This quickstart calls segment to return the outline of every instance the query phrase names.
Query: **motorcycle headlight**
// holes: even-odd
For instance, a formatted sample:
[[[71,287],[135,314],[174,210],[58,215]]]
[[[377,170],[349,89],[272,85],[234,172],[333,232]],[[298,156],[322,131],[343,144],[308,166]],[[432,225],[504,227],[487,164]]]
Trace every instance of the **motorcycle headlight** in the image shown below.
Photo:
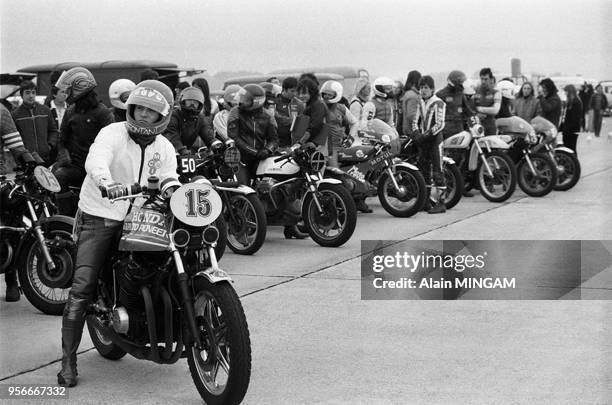
[[[389,135],[385,134],[381,136],[381,141],[385,143],[390,143],[391,141],[391,139]]]
[[[527,135],[526,137],[526,141],[531,144],[535,144],[538,142],[537,137],[534,131],[530,131]]]
[[[325,165],[326,161],[325,157],[322,152],[314,151],[310,156],[310,165],[313,171],[317,172],[321,170],[322,170]]]
[[[224,153],[224,160],[226,165],[230,167],[236,167],[239,165],[241,157],[239,150],[235,147],[227,147]]]
[[[472,133],[473,137],[477,138],[482,137],[485,135],[484,127],[482,125],[478,124],[472,127]]]

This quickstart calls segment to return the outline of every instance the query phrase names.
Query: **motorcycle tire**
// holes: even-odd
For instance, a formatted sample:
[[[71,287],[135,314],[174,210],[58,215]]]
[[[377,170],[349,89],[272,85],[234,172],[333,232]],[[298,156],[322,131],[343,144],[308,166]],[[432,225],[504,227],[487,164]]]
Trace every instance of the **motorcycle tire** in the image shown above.
[[[560,150],[555,152],[555,157],[557,168],[561,168],[557,174],[557,182],[553,189],[557,191],[565,191],[574,187],[580,179],[581,173],[581,165],[575,153],[570,153]]]
[[[53,315],[62,315],[72,283],[74,272],[74,244],[72,240],[72,225],[58,220],[50,220],[40,225],[46,240],[52,240],[57,237],[57,241],[67,244],[63,247],[49,247],[50,253],[56,267],[56,270],[49,270],[41,250],[40,243],[33,234],[29,234],[23,243],[23,247],[17,260],[19,281],[24,294],[30,303],[39,310],[46,314]]]
[[[396,217],[410,217],[423,209],[427,196],[427,190],[424,178],[420,171],[401,166],[395,168],[396,181],[399,185],[405,187],[407,192],[405,196],[399,197],[395,196],[395,188],[387,172],[383,172],[379,179],[377,193],[382,206],[390,214]],[[391,199],[395,199],[398,203],[394,203]]]
[[[227,242],[227,232],[228,232],[227,228],[228,226],[223,216],[219,216],[215,221],[214,224],[217,228],[219,232],[219,237],[216,245],[214,249],[217,261],[220,261],[224,254],[226,248]]]
[[[239,404],[247,393],[251,372],[251,345],[248,327],[244,311],[239,298],[232,286],[227,282],[211,283],[205,278],[199,277],[194,280],[194,312],[196,319],[196,324],[201,333],[200,338],[205,347],[202,351],[193,346],[185,347],[187,360],[191,376],[198,391],[205,403],[210,404]]]
[[[504,153],[496,151],[492,151],[484,154],[486,159],[493,171],[494,178],[490,179],[486,173],[486,166],[480,161],[477,171],[477,180],[480,193],[488,200],[492,202],[502,202],[508,200],[513,194],[516,188],[517,178],[516,166],[510,157]],[[501,186],[501,191],[496,193],[495,186]]]
[[[304,199],[302,210],[302,217],[308,233],[313,240],[321,246],[328,247],[337,247],[343,245],[352,235],[356,227],[357,213],[355,203],[349,191],[343,186],[339,184],[334,184],[324,183],[319,186],[317,192],[318,199],[324,209],[322,213],[320,213],[313,197],[313,193],[308,193]],[[329,235],[331,231],[335,231],[333,235]]]
[[[244,255],[252,255],[260,249],[265,240],[267,223],[265,211],[261,202],[255,194],[236,194],[231,196],[229,210],[233,211],[233,217],[226,213],[225,218],[227,225],[227,243],[229,247],[234,253]]]
[[[539,153],[532,153],[529,157],[537,173],[535,176],[526,159],[522,158],[519,162],[517,168],[518,184],[522,191],[528,195],[534,197],[541,197],[550,193],[557,183],[557,173],[556,164],[546,155]]]
[[[88,316],[87,321],[87,325],[91,340],[94,346],[100,355],[105,358],[111,360],[118,360],[125,356],[126,352],[121,348],[110,340],[104,337],[104,336],[98,329]]]
[[[460,169],[454,164],[444,164],[443,168],[446,182],[446,192],[444,193],[443,200],[447,209],[451,209],[458,204],[462,197],[464,192],[464,181]]]

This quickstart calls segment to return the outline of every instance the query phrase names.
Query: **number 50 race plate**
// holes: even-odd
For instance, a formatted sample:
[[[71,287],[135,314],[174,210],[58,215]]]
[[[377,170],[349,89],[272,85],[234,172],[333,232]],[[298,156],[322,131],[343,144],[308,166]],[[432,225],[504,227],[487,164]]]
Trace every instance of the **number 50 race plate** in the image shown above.
[[[208,225],[216,220],[222,210],[222,201],[219,195],[211,185],[202,183],[188,183],[177,189],[173,194],[170,201],[170,207],[172,212],[178,220],[190,226],[201,227]]]

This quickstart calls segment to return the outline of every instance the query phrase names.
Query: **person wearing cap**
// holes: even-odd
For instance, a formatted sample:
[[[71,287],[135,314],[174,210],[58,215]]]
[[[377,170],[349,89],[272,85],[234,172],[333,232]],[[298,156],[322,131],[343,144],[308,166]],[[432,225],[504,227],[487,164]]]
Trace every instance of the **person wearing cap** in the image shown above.
[[[63,119],[59,138],[57,160],[53,168],[53,172],[61,186],[61,191],[55,196],[59,212],[63,215],[73,216],[76,209],[73,195],[68,187],[80,187],[86,175],[85,162],[89,150],[100,130],[109,124],[114,122],[112,111],[99,101],[95,90],[97,83],[90,71],[81,67],[76,67],[62,73],[55,86],[67,93],[67,101],[70,105]]]
[[[112,107],[113,116],[115,122],[121,122],[126,120],[126,102],[131,92],[136,86],[134,82],[128,79],[118,79],[109,85],[109,97]]]
[[[20,88],[20,93],[23,103],[12,112],[12,116],[26,148],[31,152],[36,152],[45,162],[48,166],[52,163],[51,158],[55,153],[57,147],[58,137],[58,131],[57,124],[49,107],[36,102],[36,86],[31,80],[26,80],[21,83]]]
[[[210,119],[201,114],[204,104],[204,96],[200,89],[195,87],[187,87],[180,93],[179,107],[172,112],[172,116],[164,135],[172,144],[179,154],[188,154],[199,139],[207,146],[212,149],[222,146],[222,142],[215,139],[212,126]]]
[[[147,80],[138,84],[127,99],[126,121],[114,123],[102,128],[91,147],[85,162],[86,176],[81,189],[75,226],[77,239],[75,270],[72,287],[63,313],[61,333],[62,339],[62,352],[61,369],[57,376],[59,385],[71,387],[77,385],[77,351],[82,335],[86,310],[95,293],[98,273],[121,236],[123,221],[131,205],[130,201],[124,200],[111,203],[110,199],[121,197],[126,185],[136,183],[147,185],[149,176],[158,176],[162,191],[170,184],[176,184],[177,166],[174,147],[162,134],[168,125],[172,116],[171,107],[173,100],[172,92],[168,86],[156,80]],[[109,199],[102,197],[100,189],[105,189]]]
[[[239,105],[230,110],[227,122],[227,128],[228,136],[235,141],[236,146],[239,150],[241,155],[241,166],[237,176],[242,184],[249,185],[255,175],[258,162],[272,155],[278,146],[277,125],[273,117],[263,109],[265,98],[265,91],[261,86],[254,84],[247,84],[235,94]]]
[[[289,76],[283,80],[281,92],[276,101],[275,117],[278,127],[279,147],[289,147],[292,145],[291,130],[297,116],[303,112],[305,105],[296,97],[298,81],[295,77]]]

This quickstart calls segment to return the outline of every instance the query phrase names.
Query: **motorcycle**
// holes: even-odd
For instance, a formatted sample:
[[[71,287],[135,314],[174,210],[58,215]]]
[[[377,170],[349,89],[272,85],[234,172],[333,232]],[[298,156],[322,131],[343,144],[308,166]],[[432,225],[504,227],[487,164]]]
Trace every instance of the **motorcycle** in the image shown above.
[[[222,199],[208,180],[202,179],[160,191],[158,178],[150,177],[146,188],[137,184],[123,187],[122,196],[110,201],[146,199],[140,207],[133,206],[125,221],[117,252],[113,254],[99,276],[95,301],[88,309],[86,320],[91,339],[97,351],[107,359],[118,360],[128,353],[137,358],[161,364],[173,364],[185,356],[192,379],[202,399],[209,404],[236,404],[241,402],[249,385],[251,365],[251,352],[248,326],[240,300],[232,286],[230,276],[218,266],[214,247],[219,237],[219,231],[213,224],[222,211]],[[103,189],[102,196],[107,197]]]
[[[353,146],[339,150],[337,157],[339,168],[328,167],[325,172],[327,176],[341,180],[347,189],[357,196],[373,196],[377,195],[384,209],[390,214],[397,217],[409,217],[417,213],[423,208],[426,197],[426,187],[424,179],[418,168],[395,157],[399,150],[399,138],[396,131],[386,123],[378,119],[374,119],[368,122],[368,128],[360,135],[363,145]]]
[[[497,119],[496,124],[501,138],[511,146],[508,153],[517,166],[518,185],[528,196],[541,197],[547,195],[552,191],[557,182],[557,173],[555,161],[549,158],[546,154],[535,151],[535,147],[538,143],[538,139],[532,126],[524,120],[519,117],[514,116],[507,118]]]
[[[245,255],[251,255],[258,251],[265,241],[267,224],[264,208],[255,191],[249,187],[238,183],[236,176],[240,160],[240,151],[234,147],[227,147],[224,151],[210,152],[207,147],[198,148],[197,153],[178,156],[178,170],[180,175],[179,180],[183,182],[188,182],[196,176],[200,175],[210,179],[216,191],[220,194],[223,201],[223,214],[221,218],[226,223],[224,235],[231,250],[235,253]]]
[[[291,150],[283,155],[266,158],[259,162],[253,186],[264,206],[268,225],[295,225],[302,220],[305,230],[316,243],[325,247],[338,247],[345,243],[355,231],[357,215],[355,203],[350,194],[343,186],[341,181],[321,176],[326,163],[325,156],[314,148],[307,145]]]
[[[75,249],[72,237],[74,222],[73,218],[51,214],[55,211],[53,193],[60,191],[59,183],[51,171],[42,166],[28,166],[24,168],[16,168],[15,178],[11,179],[5,176],[0,176],[0,194],[2,198],[0,206],[0,269],[3,273],[10,266],[16,266],[21,290],[32,305],[44,313],[52,315],[61,315],[63,311],[73,279]]]
[[[513,161],[505,152],[509,149],[509,145],[498,136],[484,136],[484,130],[477,117],[470,117],[468,121],[468,130],[459,133],[449,137],[443,143],[444,153],[458,164],[464,179],[464,187],[467,192],[473,187],[478,188],[483,196],[488,200],[494,202],[503,202],[510,198],[515,191],[517,179],[516,167]]]
[[[464,181],[460,170],[454,160],[447,156],[443,156],[442,159],[443,172],[446,184],[446,189],[443,193],[442,198],[447,209],[450,209],[457,205],[461,199],[464,191]],[[402,144],[400,154],[397,156],[404,161],[413,165],[417,165],[419,154],[418,147],[410,137],[400,137]],[[436,203],[432,200],[432,204]]]
[[[557,128],[549,121],[539,116],[532,119],[530,123],[534,129],[538,138],[538,143],[533,150],[547,154],[552,161],[556,162],[557,176],[557,182],[553,188],[555,191],[565,191],[570,189],[576,185],[580,178],[581,172],[581,165],[575,152],[570,148],[557,144]]]

